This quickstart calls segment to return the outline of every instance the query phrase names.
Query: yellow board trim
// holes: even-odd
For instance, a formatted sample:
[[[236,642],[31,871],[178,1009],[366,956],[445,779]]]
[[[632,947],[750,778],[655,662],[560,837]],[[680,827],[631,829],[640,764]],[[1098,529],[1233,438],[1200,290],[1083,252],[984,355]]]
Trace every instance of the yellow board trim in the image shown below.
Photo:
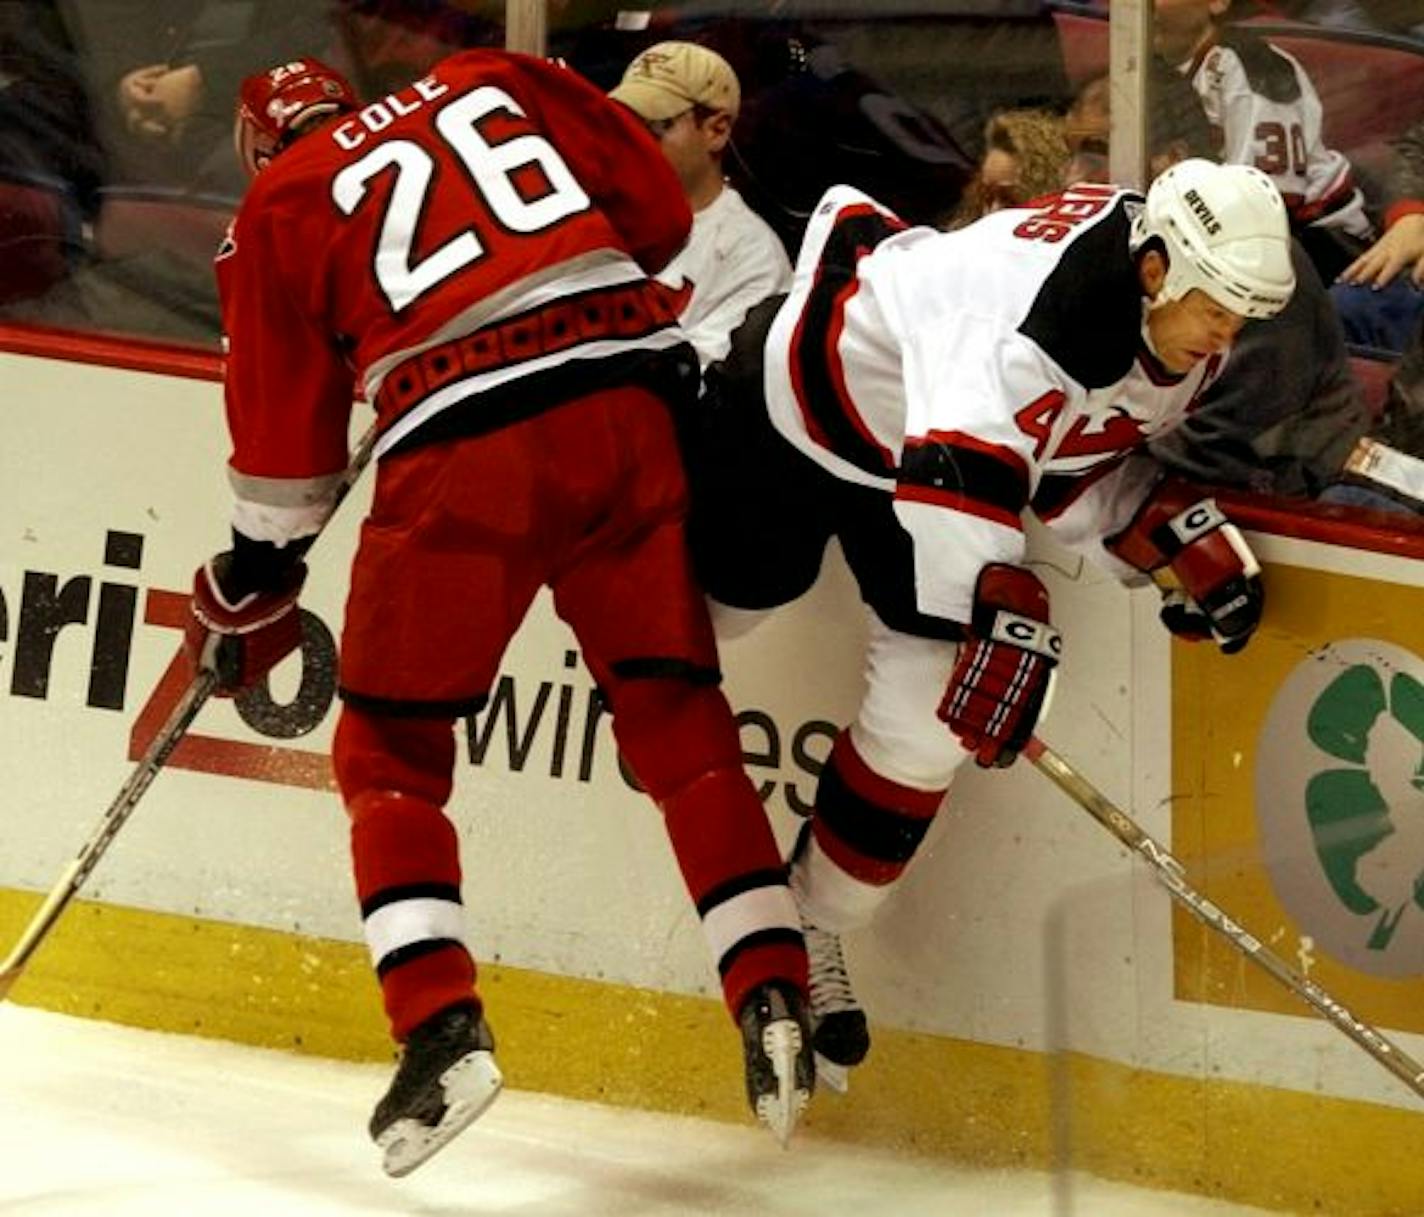
[[[818,1095],[807,1121],[807,1135],[945,1157],[981,1166],[1081,1170],[1143,1186],[1193,1192],[1284,1211],[1355,1217],[1418,1217],[1424,1192],[1424,1156],[1408,1152],[1424,1124],[1414,1112],[1246,1084],[1152,1073],[1077,1053],[1055,1055],[877,1028],[873,1054],[854,1075],[850,1096]],[[376,987],[363,948],[357,944],[99,903],[76,902],[15,987],[11,1000],[73,1015],[350,1060],[392,1060]],[[721,1005],[713,1001],[484,963],[479,981],[499,1042],[500,1061],[512,1086],[579,1099],[747,1123],[738,1040]],[[0,889],[0,944],[12,943],[39,904],[35,895]],[[353,1135],[359,1135],[365,1112],[353,1114]]]

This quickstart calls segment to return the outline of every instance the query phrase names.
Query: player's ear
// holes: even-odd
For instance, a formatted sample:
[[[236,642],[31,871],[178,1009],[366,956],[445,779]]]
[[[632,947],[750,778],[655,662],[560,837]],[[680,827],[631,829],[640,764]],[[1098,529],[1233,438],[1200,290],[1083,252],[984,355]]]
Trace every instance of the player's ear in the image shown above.
[[[1139,256],[1138,265],[1139,280],[1144,294],[1150,298],[1155,299],[1165,283],[1167,271],[1167,259],[1160,249],[1149,248]]]

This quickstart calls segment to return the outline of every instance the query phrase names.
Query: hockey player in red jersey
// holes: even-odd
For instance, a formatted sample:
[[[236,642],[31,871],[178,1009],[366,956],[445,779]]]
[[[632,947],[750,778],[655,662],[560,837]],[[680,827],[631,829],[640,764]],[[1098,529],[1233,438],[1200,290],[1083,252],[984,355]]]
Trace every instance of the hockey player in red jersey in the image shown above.
[[[729,360],[708,370],[709,389],[685,436],[694,494],[689,537],[719,631],[729,637],[814,584],[828,538],[837,536],[867,611],[866,693],[855,721],[839,734],[819,780],[812,816],[793,852],[792,875],[810,951],[813,1036],[823,1080],[838,1088],[870,1047],[866,1019],[847,977],[839,936],[870,921],[910,862],[966,755],[982,766],[1009,765],[1033,732],[1061,653],[1045,587],[1025,565],[1024,514],[1031,509],[1061,540],[1132,583],[1153,574],[1176,585],[1162,615],[1173,631],[1239,650],[1254,631],[1263,604],[1257,562],[1211,498],[1162,473],[1145,452],[1144,441],[1178,423],[1216,374],[1243,322],[1279,312],[1294,291],[1286,209],[1270,179],[1254,169],[1187,159],[1160,175],[1147,195],[1090,184],[994,213],[955,233],[905,225],[871,198],[843,186],[830,190],[812,215],[789,296],[760,306],[734,335]]]
[[[681,394],[696,391],[698,365],[650,278],[684,243],[691,220],[677,177],[642,124],[568,69],[532,57],[482,50],[457,54],[402,91],[362,106],[340,74],[312,59],[295,60],[244,82],[235,139],[253,180],[216,263],[227,340],[226,405],[232,443],[233,545],[196,572],[188,653],[229,692],[246,688],[299,643],[297,607],[307,547],[331,510],[345,465],[351,399],[359,385],[377,409],[376,488],[354,563],[342,639],[334,768],[350,819],[355,878],[365,933],[402,1063],[370,1123],[390,1174],[410,1171],[480,1114],[501,1086],[463,929],[457,833],[443,811],[452,789],[455,720],[484,706],[505,647],[541,586],[549,587],[606,699],[622,754],[657,804],[744,1039],[749,1101],[785,1143],[814,1083],[805,1013],[806,957],[797,913],[768,820],[742,765],[737,728],[721,691],[713,633],[685,546],[686,489],[671,414]]]

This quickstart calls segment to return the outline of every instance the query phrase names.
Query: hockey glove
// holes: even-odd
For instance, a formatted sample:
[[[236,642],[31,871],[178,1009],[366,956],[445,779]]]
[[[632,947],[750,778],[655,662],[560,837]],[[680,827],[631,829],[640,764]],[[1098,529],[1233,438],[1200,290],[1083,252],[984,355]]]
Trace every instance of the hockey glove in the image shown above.
[[[211,671],[217,676],[216,694],[229,696],[252,686],[282,659],[301,645],[301,626],[297,600],[308,570],[300,560],[282,570],[277,585],[271,590],[245,592],[231,585],[232,555],[230,551],[219,554],[197,570],[183,646],[193,672]]]
[[[1004,564],[990,564],[981,570],[976,586],[973,618],[937,714],[983,767],[1007,767],[1028,741],[1047,703],[1053,675],[1061,654],[1061,634],[1049,624],[1049,594],[1037,577],[1025,570]]]
[[[1260,623],[1264,602],[1259,563],[1237,529],[1212,499],[1177,477],[1167,477],[1153,490],[1126,529],[1103,542],[1107,549],[1123,561],[1151,575],[1159,585],[1179,584],[1165,587],[1161,618],[1173,635],[1192,641],[1214,639],[1226,655],[1241,650]]]

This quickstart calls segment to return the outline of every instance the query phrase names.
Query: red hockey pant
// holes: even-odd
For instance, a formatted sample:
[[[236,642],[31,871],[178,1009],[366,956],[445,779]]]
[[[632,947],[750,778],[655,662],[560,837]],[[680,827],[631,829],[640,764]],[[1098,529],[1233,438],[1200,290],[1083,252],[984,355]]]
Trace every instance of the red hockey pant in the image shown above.
[[[555,610],[571,627],[612,712],[614,733],[627,761],[659,806],[685,882],[716,948],[726,1001],[735,1014],[751,987],[777,978],[805,988],[805,959],[774,838],[755,790],[743,772],[735,721],[716,685],[716,652],[703,598],[693,579],[684,538],[685,487],[670,416],[662,402],[640,389],[597,393],[488,435],[414,451],[383,463],[355,562],[342,647],[343,710],[334,747],[336,774],[350,814],[356,887],[392,1030],[398,1040],[436,1010],[474,996],[474,964],[460,934],[460,857],[454,828],[442,810],[450,795],[454,761],[453,722],[484,702],[510,639],[542,585],[552,588]]]

